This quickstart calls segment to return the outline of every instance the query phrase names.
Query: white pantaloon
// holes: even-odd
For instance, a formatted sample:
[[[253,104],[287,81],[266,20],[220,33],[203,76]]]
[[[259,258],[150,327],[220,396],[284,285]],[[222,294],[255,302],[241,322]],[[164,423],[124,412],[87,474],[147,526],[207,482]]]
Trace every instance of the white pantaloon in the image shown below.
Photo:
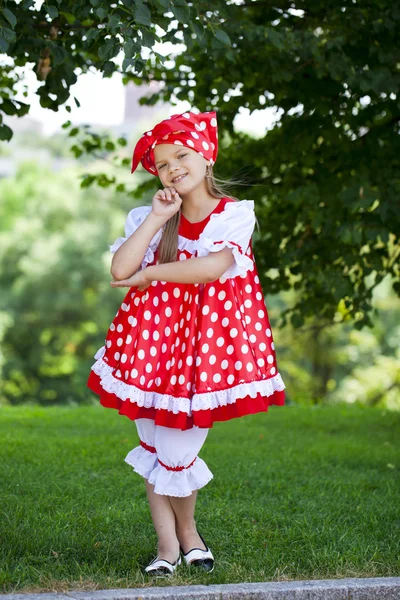
[[[125,458],[125,462],[132,466],[135,471],[154,485],[154,490],[156,494],[180,497],[190,496],[192,492],[204,486],[212,479],[213,475],[203,460],[198,457],[198,453],[205,442],[209,429],[196,427],[186,430],[181,430],[155,425],[153,420],[141,418],[135,421],[140,441],[140,445],[131,450]]]

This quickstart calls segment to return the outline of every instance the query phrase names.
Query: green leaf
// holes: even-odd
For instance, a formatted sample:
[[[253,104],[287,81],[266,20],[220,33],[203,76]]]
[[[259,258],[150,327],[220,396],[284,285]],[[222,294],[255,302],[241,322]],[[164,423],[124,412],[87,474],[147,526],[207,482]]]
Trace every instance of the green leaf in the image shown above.
[[[3,12],[3,15],[13,28],[16,26],[17,22],[17,20],[15,16],[9,9],[5,8],[4,8],[2,12]]]
[[[226,32],[220,29],[216,29],[215,32],[215,37],[224,44],[228,46],[232,46],[231,41],[229,37]]]
[[[138,57],[135,61],[135,69],[136,73],[138,73],[142,72],[146,64],[146,62],[140,57]]]
[[[135,59],[133,58],[124,58],[124,59],[122,63],[122,69],[123,71],[127,71],[129,68],[130,67],[135,64]]]
[[[200,21],[196,21],[191,23],[191,27],[196,36],[197,40],[201,40],[204,38],[205,32],[206,31]]]
[[[60,15],[64,16],[64,17],[69,25],[74,24],[76,20],[76,18],[74,14],[67,12],[60,12]]]
[[[96,14],[101,20],[108,16],[108,12],[103,8],[97,8],[95,12]]]
[[[13,134],[13,132],[7,125],[3,124],[1,125],[0,126],[0,140],[7,141],[8,141],[12,138]]]
[[[65,48],[60,44],[49,39],[48,44],[51,50],[51,52],[53,59],[52,63],[53,61],[54,66],[58,66],[58,65],[63,63],[67,57],[69,55],[68,54]]]
[[[23,116],[29,112],[30,105],[16,100],[4,99],[2,104],[0,104],[0,109],[6,114],[10,116],[16,115],[19,117]]]
[[[99,36],[101,32],[101,29],[97,28],[90,28],[86,33],[86,40],[88,45],[91,45]]]
[[[181,23],[186,23],[189,21],[190,17],[190,10],[188,5],[183,1],[179,2],[175,2],[171,5],[170,9],[173,14],[177,20]]]
[[[103,0],[90,0],[90,4],[94,7],[97,7],[101,5],[102,1]]]
[[[58,8],[53,5],[49,5],[47,8],[47,12],[51,19],[55,19],[58,15]]]
[[[16,41],[16,34],[12,29],[6,28],[1,28],[1,33],[7,42],[11,43],[15,41]]]
[[[116,68],[116,64],[112,61],[106,61],[103,66],[103,78],[107,77],[111,77],[111,75],[115,72]]]
[[[171,1],[172,0],[156,0],[156,4],[164,11],[165,11],[170,9]]]
[[[6,53],[9,47],[9,42],[4,38],[2,34],[2,30],[0,30],[0,52]]]
[[[88,174],[83,176],[83,179],[81,183],[81,188],[86,188],[88,187],[95,181],[96,177],[95,175]]]
[[[135,20],[136,22],[145,26],[150,26],[151,24],[151,13],[149,9],[146,5],[139,3],[135,2],[134,15]]]
[[[81,106],[79,101],[75,96],[74,99],[75,103],[78,108]]]
[[[117,33],[116,32],[121,25],[121,21],[119,16],[115,14],[114,14],[110,16],[109,15],[108,23],[108,27],[113,33]]]
[[[124,49],[125,57],[128,59],[133,57],[136,53],[140,51],[140,47],[135,40],[127,40],[124,45]]]
[[[153,54],[158,58],[161,63],[164,63],[167,59],[167,57],[153,50]]]
[[[154,33],[150,31],[144,30],[142,30],[142,45],[151,49],[156,41],[156,37]]]
[[[98,52],[99,56],[102,60],[107,61],[114,57],[118,54],[120,47],[118,41],[117,43],[113,37],[113,39],[109,39],[99,48]]]

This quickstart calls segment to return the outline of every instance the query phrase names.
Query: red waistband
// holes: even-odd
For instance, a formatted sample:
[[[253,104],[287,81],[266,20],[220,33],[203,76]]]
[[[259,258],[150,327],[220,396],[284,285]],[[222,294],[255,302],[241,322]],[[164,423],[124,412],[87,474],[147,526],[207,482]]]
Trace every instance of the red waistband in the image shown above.
[[[191,467],[194,463],[197,457],[194,458],[194,459],[189,465],[185,466],[172,467],[165,464],[158,458],[158,461],[161,466],[168,470],[177,472],[182,471]]]
[[[140,445],[145,449],[150,452],[154,454],[156,453],[156,449],[153,447],[147,444],[141,440],[140,441]]]
[[[159,462],[161,466],[168,470],[178,472],[191,467],[194,463],[197,457],[195,457],[193,461],[187,466],[184,466],[172,467],[165,464],[158,458],[158,462]],[[148,451],[154,454],[156,453],[156,449],[153,447],[145,443],[144,441],[140,440],[140,446],[141,446]]]

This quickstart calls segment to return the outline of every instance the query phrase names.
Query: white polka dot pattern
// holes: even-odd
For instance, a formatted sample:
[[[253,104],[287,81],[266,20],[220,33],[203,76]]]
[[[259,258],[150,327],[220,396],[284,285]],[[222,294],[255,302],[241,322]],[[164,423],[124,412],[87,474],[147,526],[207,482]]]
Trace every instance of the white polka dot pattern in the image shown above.
[[[190,415],[195,411],[210,410],[233,403],[243,398],[255,398],[258,394],[270,396],[285,387],[277,368],[273,339],[267,310],[250,243],[245,256],[253,265],[234,277],[221,277],[211,283],[197,284],[183,284],[155,280],[144,292],[134,288],[129,289],[108,331],[104,346],[97,354],[98,358],[92,369],[102,377],[102,387],[120,398],[147,408],[163,408],[174,413],[183,412]],[[177,260],[185,260],[197,255],[196,241],[179,235]]]

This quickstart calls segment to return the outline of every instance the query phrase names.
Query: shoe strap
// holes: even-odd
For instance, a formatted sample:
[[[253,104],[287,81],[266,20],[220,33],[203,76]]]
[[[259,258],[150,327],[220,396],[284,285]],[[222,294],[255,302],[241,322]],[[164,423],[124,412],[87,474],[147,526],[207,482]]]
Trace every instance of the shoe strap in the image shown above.
[[[195,560],[214,559],[213,555],[210,549],[206,551],[199,549],[195,548],[187,553],[188,554],[184,554],[184,558],[187,565]]]
[[[180,560],[180,556],[178,560],[175,564],[173,564],[168,561],[164,559],[156,559],[145,568],[146,572],[147,572],[159,569],[161,567],[165,567],[172,573],[173,573],[177,565],[179,565],[181,561]]]

